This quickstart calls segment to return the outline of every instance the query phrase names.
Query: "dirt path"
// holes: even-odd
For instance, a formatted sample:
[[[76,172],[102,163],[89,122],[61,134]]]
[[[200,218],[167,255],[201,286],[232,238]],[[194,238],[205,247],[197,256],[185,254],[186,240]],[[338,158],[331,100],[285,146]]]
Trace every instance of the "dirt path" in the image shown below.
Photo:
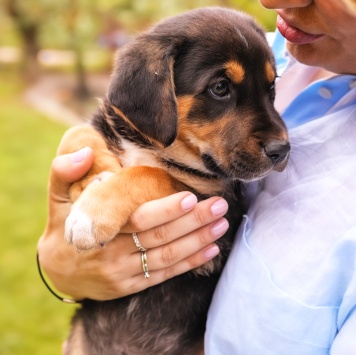
[[[64,74],[53,73],[49,74],[44,74],[41,79],[27,90],[24,95],[24,100],[33,107],[47,115],[51,119],[62,122],[71,126],[72,125],[80,124],[90,119],[91,114],[98,108],[98,98],[101,98],[106,92],[109,81],[109,75],[99,74],[93,74],[88,76],[87,81],[91,96],[90,100],[80,101],[75,99],[73,94],[75,87],[75,80],[72,74]]]

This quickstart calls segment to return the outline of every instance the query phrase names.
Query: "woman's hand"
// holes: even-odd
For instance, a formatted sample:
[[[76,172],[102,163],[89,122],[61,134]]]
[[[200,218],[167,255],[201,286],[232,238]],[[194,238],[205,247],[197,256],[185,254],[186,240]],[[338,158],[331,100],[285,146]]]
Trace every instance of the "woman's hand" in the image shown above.
[[[162,199],[145,203],[134,212],[124,231],[104,247],[78,253],[74,247],[66,243],[64,236],[64,224],[70,210],[71,204],[68,193],[71,183],[79,179],[89,170],[94,158],[93,150],[85,148],[75,153],[54,158],[51,171],[53,183],[50,187],[49,192],[50,206],[47,227],[38,244],[38,249],[41,266],[58,290],[76,299],[89,298],[100,300],[106,300],[125,296],[140,291],[204,264],[218,254],[220,249],[213,242],[225,233],[228,227],[228,221],[223,217],[228,208],[226,201],[216,196],[198,203],[196,198],[191,192],[181,192]],[[150,277],[145,279],[142,266],[141,255],[132,238],[132,232],[136,232],[142,245],[147,249],[147,260]]]

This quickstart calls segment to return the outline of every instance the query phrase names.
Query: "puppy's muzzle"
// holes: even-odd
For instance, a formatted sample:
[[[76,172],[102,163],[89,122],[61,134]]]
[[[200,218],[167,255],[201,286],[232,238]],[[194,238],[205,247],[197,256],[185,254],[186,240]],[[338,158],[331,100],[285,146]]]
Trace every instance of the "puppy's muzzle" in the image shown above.
[[[288,141],[280,140],[274,140],[264,145],[264,151],[267,156],[271,161],[274,166],[274,170],[278,171],[282,171],[287,163],[290,151],[290,144]]]

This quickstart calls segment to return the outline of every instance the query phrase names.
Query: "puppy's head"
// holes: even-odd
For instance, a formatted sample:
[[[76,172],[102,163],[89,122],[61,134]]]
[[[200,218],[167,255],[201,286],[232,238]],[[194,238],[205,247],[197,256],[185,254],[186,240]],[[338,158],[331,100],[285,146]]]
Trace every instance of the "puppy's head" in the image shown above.
[[[272,170],[282,170],[286,165],[290,149],[286,127],[273,106],[275,92],[274,85],[276,75],[273,57],[267,43],[263,32],[250,17],[235,11],[221,8],[207,8],[196,10],[168,19],[135,39],[119,54],[109,91],[109,101],[116,113],[136,130],[158,146],[165,147],[174,160],[187,164],[209,175],[248,181],[263,177]]]

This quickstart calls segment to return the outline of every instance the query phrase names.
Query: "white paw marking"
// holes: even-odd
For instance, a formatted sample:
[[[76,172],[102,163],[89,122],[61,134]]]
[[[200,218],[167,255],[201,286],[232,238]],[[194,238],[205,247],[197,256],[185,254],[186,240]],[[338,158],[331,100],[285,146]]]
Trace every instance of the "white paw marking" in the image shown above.
[[[93,221],[87,214],[83,212],[79,206],[74,205],[73,209],[67,218],[65,224],[65,237],[68,243],[73,244],[79,250],[85,250],[90,249],[96,246],[96,242],[94,234],[94,226]]]

